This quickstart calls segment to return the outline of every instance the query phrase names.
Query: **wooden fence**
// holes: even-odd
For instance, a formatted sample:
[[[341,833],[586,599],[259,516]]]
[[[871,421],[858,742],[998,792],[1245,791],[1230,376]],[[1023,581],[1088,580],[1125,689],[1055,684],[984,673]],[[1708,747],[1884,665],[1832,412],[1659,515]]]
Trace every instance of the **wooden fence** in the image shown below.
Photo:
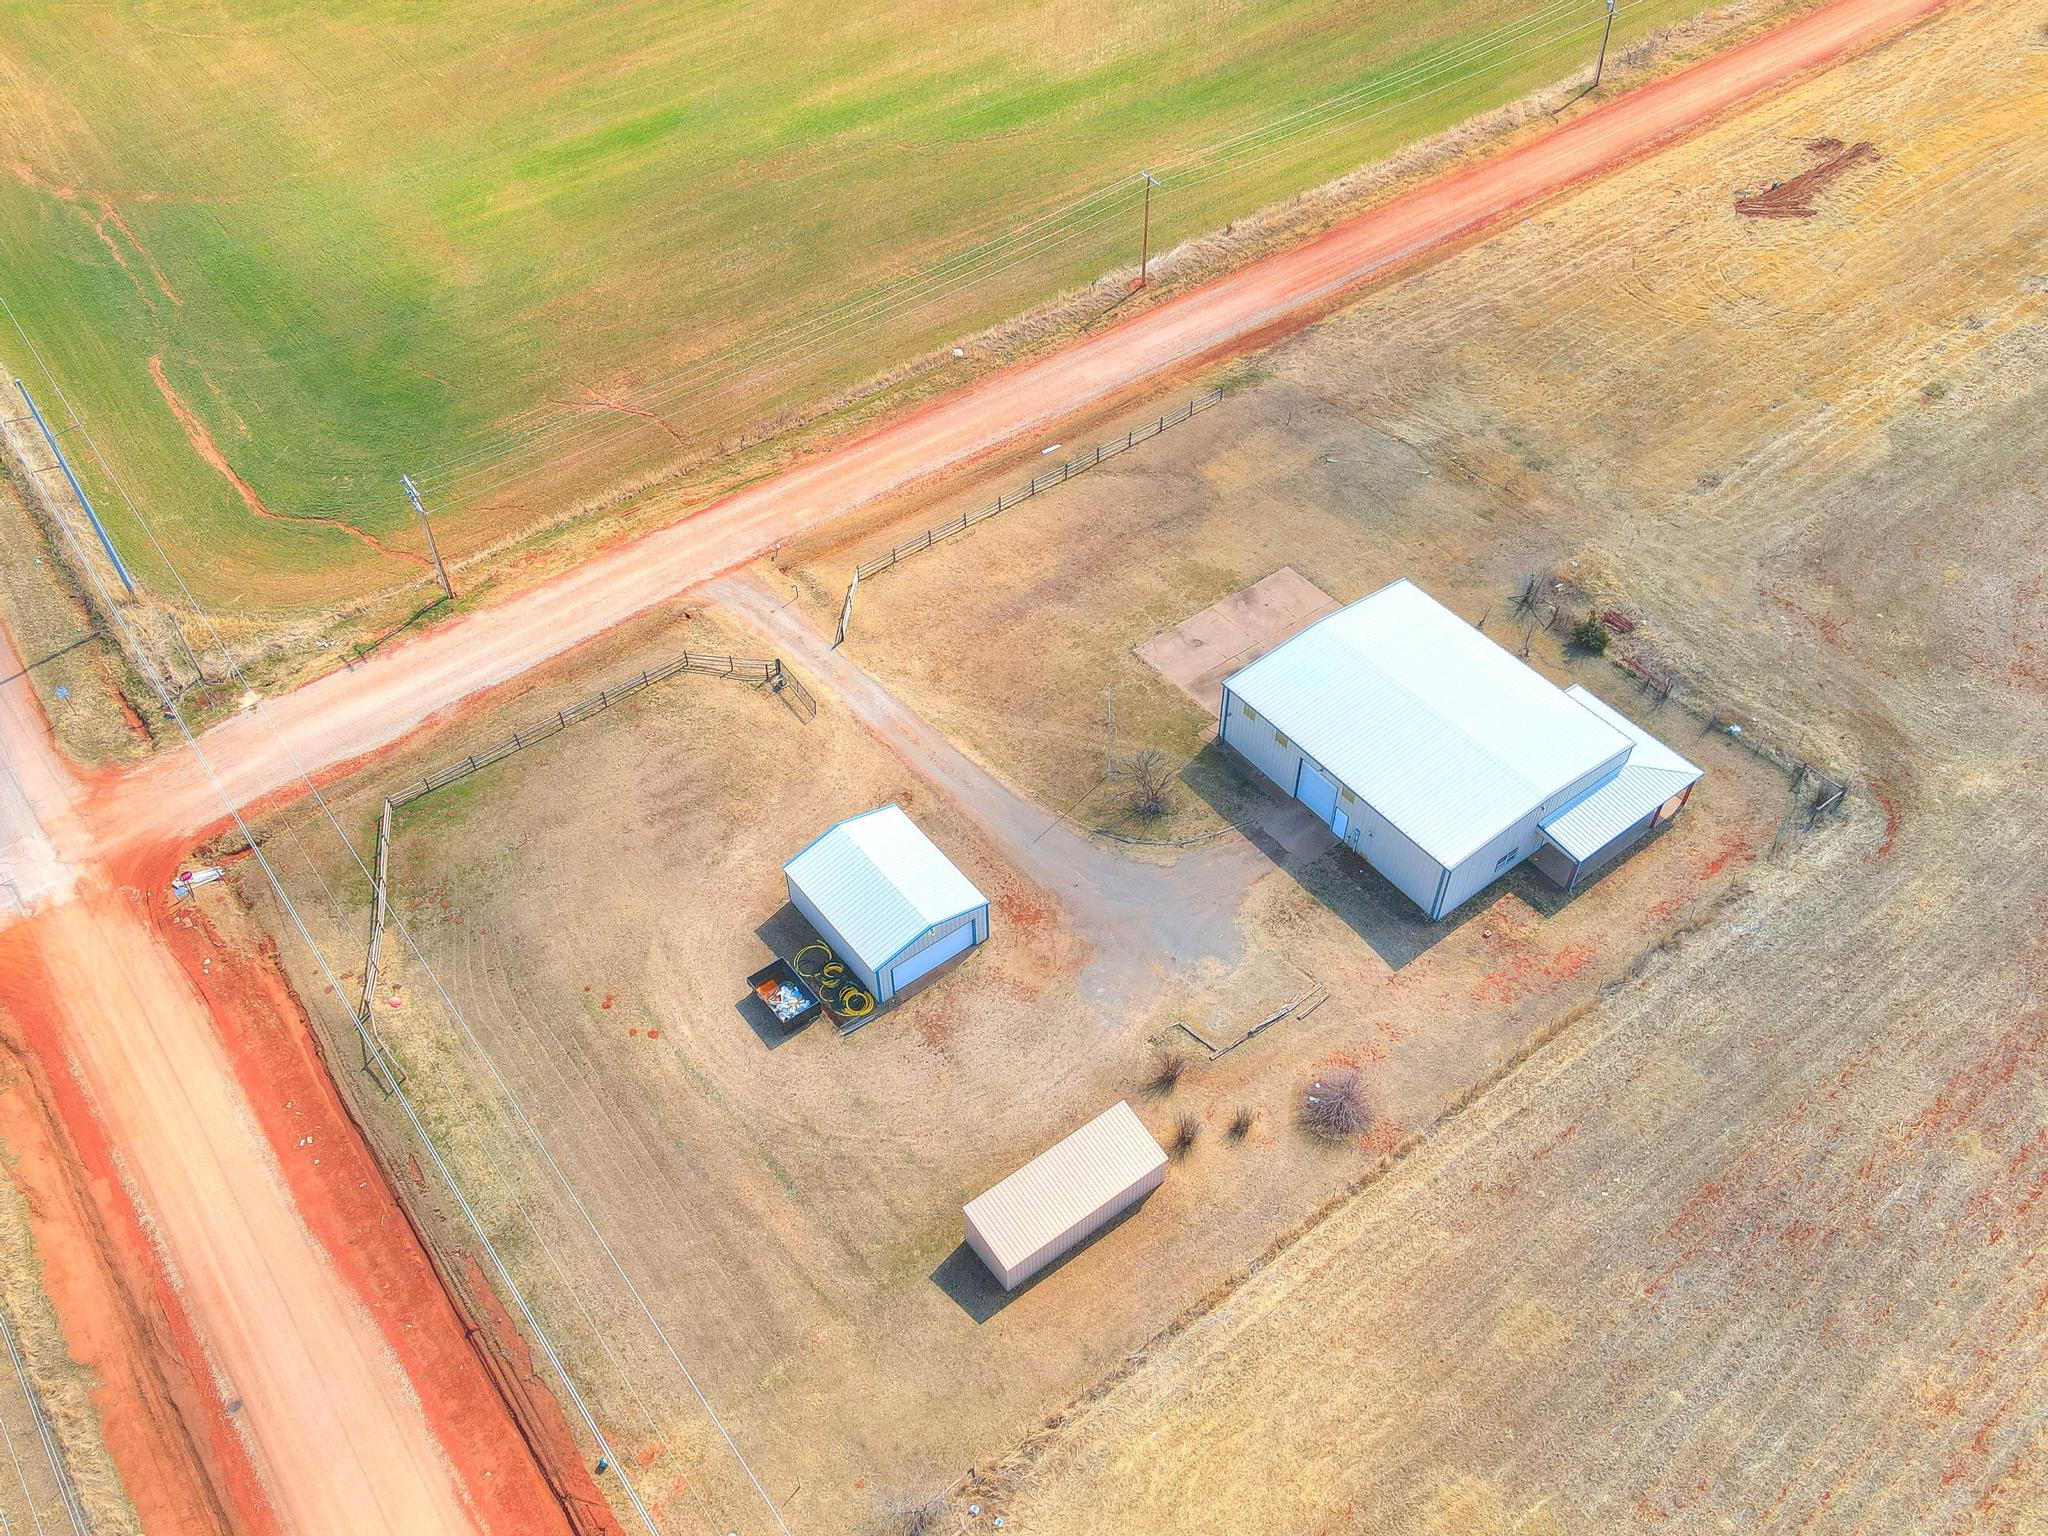
[[[807,721],[818,712],[814,695],[776,658],[754,658],[686,652],[680,656],[576,703],[492,745],[451,764],[389,797],[396,809],[543,740],[645,688],[685,672],[761,682],[783,697],[799,717]]]
[[[1127,432],[1123,439],[1112,439],[1037,476],[1018,489],[1000,496],[993,502],[961,514],[856,567],[855,580],[866,579],[935,544],[1093,468],[1218,403],[1224,397],[1221,387],[1196,397],[1152,422]]]

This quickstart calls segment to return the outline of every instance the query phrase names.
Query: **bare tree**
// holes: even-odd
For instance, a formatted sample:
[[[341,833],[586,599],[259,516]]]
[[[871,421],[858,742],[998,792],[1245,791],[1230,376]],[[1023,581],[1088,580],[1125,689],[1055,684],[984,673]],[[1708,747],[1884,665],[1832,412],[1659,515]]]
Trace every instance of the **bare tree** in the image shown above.
[[[1303,1126],[1313,1134],[1327,1140],[1341,1140],[1360,1133],[1371,1124],[1372,1112],[1365,1098],[1363,1082],[1356,1069],[1341,1066],[1325,1069],[1310,1082],[1304,1093],[1301,1116]]]
[[[1142,819],[1151,820],[1163,815],[1170,807],[1174,772],[1172,764],[1164,753],[1154,748],[1145,748],[1117,761],[1112,772],[1123,786],[1126,803],[1131,812]]]

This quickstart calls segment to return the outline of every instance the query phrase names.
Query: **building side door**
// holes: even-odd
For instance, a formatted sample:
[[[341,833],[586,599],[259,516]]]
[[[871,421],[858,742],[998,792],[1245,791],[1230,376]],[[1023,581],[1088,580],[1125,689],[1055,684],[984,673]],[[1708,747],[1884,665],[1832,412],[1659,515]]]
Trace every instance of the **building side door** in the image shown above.
[[[1305,758],[1298,766],[1295,797],[1342,837],[1348,824],[1337,809],[1338,784]]]

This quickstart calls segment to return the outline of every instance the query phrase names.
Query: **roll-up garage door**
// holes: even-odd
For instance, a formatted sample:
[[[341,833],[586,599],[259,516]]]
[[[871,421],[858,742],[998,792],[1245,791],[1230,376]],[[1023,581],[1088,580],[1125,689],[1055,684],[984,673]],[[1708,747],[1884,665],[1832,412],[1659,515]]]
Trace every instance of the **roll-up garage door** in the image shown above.
[[[892,969],[892,994],[901,990],[971,946],[974,940],[974,923],[968,922],[928,947],[897,963]]]

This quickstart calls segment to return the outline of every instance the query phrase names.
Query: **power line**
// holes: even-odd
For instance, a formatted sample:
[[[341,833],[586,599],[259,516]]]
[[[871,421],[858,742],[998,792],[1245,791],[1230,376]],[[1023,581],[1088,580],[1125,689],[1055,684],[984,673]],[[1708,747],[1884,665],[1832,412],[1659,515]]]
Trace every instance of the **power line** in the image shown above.
[[[559,1355],[552,1340],[540,1324],[470,1202],[440,1153],[397,1075],[384,1068],[382,1075],[393,1099],[399,1103],[429,1159],[440,1174],[472,1232],[532,1333],[650,1536],[663,1536]],[[177,707],[160,673],[136,637],[125,615],[113,602],[95,568],[86,562],[69,525],[58,519],[81,569],[85,571],[139,670],[157,696],[236,825],[288,917],[315,960],[337,1001],[345,996],[338,979],[261,846]],[[88,443],[93,441],[3,296],[0,302]],[[374,1039],[364,1022],[348,1009],[350,1020],[367,1048]],[[139,514],[123,489],[122,496],[139,520]],[[112,474],[94,446],[103,469]]]
[[[1270,158],[1270,152],[1245,159],[1253,150],[1268,150],[1290,138],[1312,143],[1370,102],[1384,100],[1408,86],[1441,79],[1429,90],[1410,92],[1406,101],[1437,95],[1475,76],[1537,54],[1574,35],[1576,27],[1525,44],[1529,32],[1584,4],[1584,0],[1552,0],[1519,18],[1271,122],[1162,163],[1171,174],[1163,192],[1179,191]],[[766,347],[803,348],[920,306],[915,301],[940,302],[1015,264],[1010,262],[976,273],[1021,241],[1046,235],[1045,225],[1067,219],[1103,198],[1135,195],[1136,186],[1125,177],[1002,236],[994,236],[935,265],[712,358],[656,378],[621,394],[619,403],[650,411],[688,399],[696,382],[726,379]],[[627,421],[581,410],[566,412],[428,466],[419,478],[445,493],[475,480],[483,468],[537,449],[547,439],[560,435],[609,438],[634,427]],[[464,493],[467,500],[487,492],[479,488]]]
[[[783,1536],[791,1530],[750,1464],[559,1165],[401,917],[395,910],[389,915],[447,1011],[482,1060],[528,1138],[748,1480]],[[379,1071],[530,1327],[630,1500],[652,1533],[658,1530],[588,1406],[439,1151],[401,1083],[378,1056]],[[136,657],[136,661],[203,769],[338,1001],[345,996],[339,980],[242,815],[125,619],[113,606],[95,570],[86,570]],[[23,328],[3,295],[0,303],[103,470],[221,652],[231,676],[254,693],[205,606],[200,604]],[[261,717],[324,818],[367,881],[370,871],[290,742],[278,728],[258,694],[254,712]],[[377,1042],[370,1025],[343,1004],[366,1049]],[[200,662],[179,630],[178,641],[196,670]],[[75,556],[78,544],[67,528]]]
[[[3,1309],[0,1309],[0,1339],[4,1344],[24,1400],[50,1468],[53,1480],[75,1536],[88,1536],[84,1513],[63,1463],[61,1453],[41,1404],[34,1391],[25,1363]],[[11,1458],[14,1453],[10,1436],[7,1447]],[[37,1529],[41,1530],[41,1521],[36,1518]],[[32,1519],[35,1510],[30,1504]],[[17,1474],[21,1470],[17,1460]]]

